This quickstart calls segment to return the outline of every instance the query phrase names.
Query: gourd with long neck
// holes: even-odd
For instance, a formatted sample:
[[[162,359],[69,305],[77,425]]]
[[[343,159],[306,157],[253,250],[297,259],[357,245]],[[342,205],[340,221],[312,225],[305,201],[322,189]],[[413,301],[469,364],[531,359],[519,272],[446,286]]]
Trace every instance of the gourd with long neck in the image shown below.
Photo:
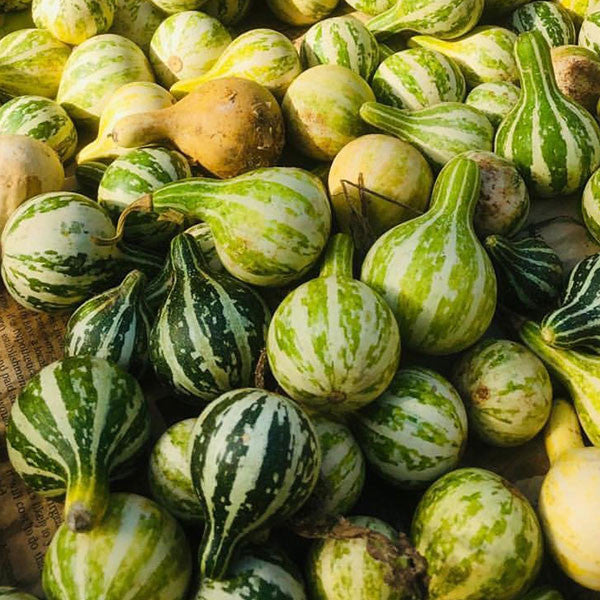
[[[384,296],[397,318],[403,342],[411,349],[424,353],[438,355],[456,353],[471,345],[481,337],[491,322],[496,304],[496,280],[491,262],[477,238],[473,226],[473,216],[480,190],[480,172],[476,162],[463,157],[457,157],[448,163],[439,176],[434,188],[431,208],[426,214],[397,226],[378,239],[368,253],[362,268],[362,280]]]

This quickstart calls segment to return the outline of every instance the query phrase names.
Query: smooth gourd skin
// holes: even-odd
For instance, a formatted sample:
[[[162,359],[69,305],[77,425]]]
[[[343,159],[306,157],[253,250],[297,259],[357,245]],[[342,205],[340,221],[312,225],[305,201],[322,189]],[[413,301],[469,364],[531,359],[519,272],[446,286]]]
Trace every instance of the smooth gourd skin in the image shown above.
[[[482,111],[490,121],[494,127],[498,127],[502,121],[519,100],[520,90],[514,83],[506,82],[495,82],[483,83],[473,88],[466,98],[465,103]]]
[[[151,40],[154,33],[164,19],[164,14],[154,3],[149,0],[116,0],[116,7],[111,32],[131,40],[137,45],[146,53],[148,53]]]

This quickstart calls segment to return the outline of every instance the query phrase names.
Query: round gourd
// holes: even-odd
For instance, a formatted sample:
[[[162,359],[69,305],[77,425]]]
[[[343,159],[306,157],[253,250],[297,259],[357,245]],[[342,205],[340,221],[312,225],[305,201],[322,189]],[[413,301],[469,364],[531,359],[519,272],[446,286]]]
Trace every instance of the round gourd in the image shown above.
[[[494,127],[498,127],[501,122],[517,103],[520,95],[520,89],[515,85],[509,82],[493,82],[491,83],[483,83],[473,88],[466,98],[465,103],[478,109],[487,117]]]
[[[582,23],[578,38],[578,45],[593,51],[596,55],[600,55],[600,12],[593,12],[588,14]]]
[[[37,600],[36,597],[26,593],[18,590],[17,588],[11,587],[2,586],[0,589],[0,600]]]
[[[276,17],[285,23],[296,26],[309,25],[323,19],[335,9],[340,0],[267,0],[267,4]]]
[[[235,25],[241,21],[248,13],[254,0],[209,0],[202,5],[202,11],[218,19],[222,24],[227,26],[231,25]]]
[[[557,47],[575,43],[576,37],[575,27],[568,11],[556,2],[549,2],[541,0],[536,0],[516,9],[511,16],[511,26],[518,33],[536,30],[542,34],[551,47]]]
[[[129,39],[137,45],[147,54],[149,49],[150,43],[155,31],[164,19],[164,13],[154,4],[149,0],[116,0],[115,14],[112,26],[110,32]]]

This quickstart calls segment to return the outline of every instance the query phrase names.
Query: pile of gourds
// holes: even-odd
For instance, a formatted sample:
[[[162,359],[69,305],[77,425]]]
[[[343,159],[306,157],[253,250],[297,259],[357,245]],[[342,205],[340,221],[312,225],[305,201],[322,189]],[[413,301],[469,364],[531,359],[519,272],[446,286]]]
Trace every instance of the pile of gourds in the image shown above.
[[[32,0],[0,0],[0,180],[1,276],[7,291],[20,305],[39,312],[69,311],[63,358],[43,368],[20,391],[6,428],[6,444],[13,467],[33,491],[64,500],[64,521],[44,555],[43,588],[48,600],[406,600],[561,600],[562,593],[547,586],[554,561],[578,585],[600,592],[600,3],[591,0],[346,0],[267,0],[268,8],[243,0]],[[525,497],[517,487],[477,460],[488,446],[507,450],[543,437],[551,465],[539,493]],[[572,244],[549,244],[529,215],[553,198],[580,207],[581,218],[569,222],[589,237],[585,251],[573,260]],[[161,410],[170,428],[156,436],[145,392],[161,385]],[[127,492],[132,473],[145,480],[146,497]],[[270,12],[274,28],[252,28],[256,15]],[[281,31],[291,27],[307,30],[296,46]],[[0,598],[33,598],[13,588],[0,588]],[[389,504],[403,507],[400,520],[388,515]]]

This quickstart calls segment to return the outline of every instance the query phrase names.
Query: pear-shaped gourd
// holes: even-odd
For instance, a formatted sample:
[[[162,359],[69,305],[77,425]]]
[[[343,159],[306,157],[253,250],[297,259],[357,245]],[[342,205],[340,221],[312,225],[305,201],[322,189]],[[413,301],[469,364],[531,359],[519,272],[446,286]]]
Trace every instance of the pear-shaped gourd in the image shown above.
[[[0,39],[0,92],[9,96],[18,96],[28,94],[33,94],[53,99],[57,93],[62,74],[71,52],[71,48],[58,40],[48,31],[36,29],[23,29],[11,33]]]
[[[465,103],[481,111],[488,119],[494,127],[498,127],[502,121],[517,103],[520,95],[520,89],[515,85],[509,82],[502,82],[492,83],[483,83],[473,88],[466,98]]]
[[[400,356],[400,338],[393,314],[381,297],[363,283],[353,279],[353,248],[351,238],[346,234],[337,234],[331,240],[326,252],[320,276],[304,284],[289,294],[274,313],[267,338],[267,352],[271,369],[278,382],[290,397],[311,408],[331,413],[341,413],[357,409],[372,401],[383,392],[390,382],[397,368]]]
[[[164,19],[164,13],[153,3],[149,0],[116,0],[115,14],[110,32],[129,39],[147,53],[149,48],[152,37],[157,28]]]
[[[437,51],[453,59],[459,66],[463,72],[468,86],[472,88],[482,83],[505,81],[518,84],[519,78],[513,49],[517,34],[501,27],[491,26],[484,26],[475,29],[461,38],[450,41],[440,40],[433,36],[419,35],[411,38],[409,44]]]
[[[575,43],[576,33],[574,24],[566,9],[558,3],[541,0],[537,0],[520,7],[514,11],[511,17],[510,25],[518,34],[534,30],[539,30],[552,48]]]
[[[582,24],[579,32],[578,41],[578,45],[589,50],[593,51],[596,55],[600,55],[600,10],[587,15]]]
[[[485,115],[475,108],[457,102],[446,102],[414,111],[403,110],[378,103],[369,102],[361,105],[360,116],[365,122],[416,146],[432,165],[435,169],[440,169],[449,161],[458,155],[471,150],[479,150],[488,151],[492,150],[494,131],[493,127]]]
[[[600,130],[594,119],[585,109],[562,94],[557,85],[553,70],[549,46],[540,32],[532,31],[520,35],[515,45],[515,52],[521,79],[522,93],[518,103],[499,126],[495,142],[495,153],[512,161],[521,173],[533,194],[543,197],[554,197],[573,193],[583,187],[592,173],[600,164]]]
[[[247,15],[252,5],[253,0],[209,0],[202,5],[202,11],[218,19],[224,25],[228,26],[237,24]]]
[[[278,19],[288,24],[296,26],[309,25],[323,19],[335,9],[340,0],[267,0],[267,4]]]
[[[172,86],[171,91],[178,97],[185,95],[209,80],[227,77],[238,77],[256,82],[265,87],[277,97],[281,98],[295,78],[301,73],[302,69],[299,56],[292,42],[284,35],[276,31],[268,29],[255,29],[242,34],[231,43],[216,61],[212,68],[201,76],[186,80],[179,81]]]
[[[496,281],[492,265],[474,232],[472,220],[480,188],[480,177],[478,165],[470,159],[459,157],[450,162],[439,175],[434,188],[430,210],[424,215],[395,227],[378,239],[369,252],[363,264],[361,279],[384,297],[392,309],[398,321],[403,342],[408,347],[421,353],[440,355],[459,352],[477,341],[484,333],[492,319],[496,304]]]

